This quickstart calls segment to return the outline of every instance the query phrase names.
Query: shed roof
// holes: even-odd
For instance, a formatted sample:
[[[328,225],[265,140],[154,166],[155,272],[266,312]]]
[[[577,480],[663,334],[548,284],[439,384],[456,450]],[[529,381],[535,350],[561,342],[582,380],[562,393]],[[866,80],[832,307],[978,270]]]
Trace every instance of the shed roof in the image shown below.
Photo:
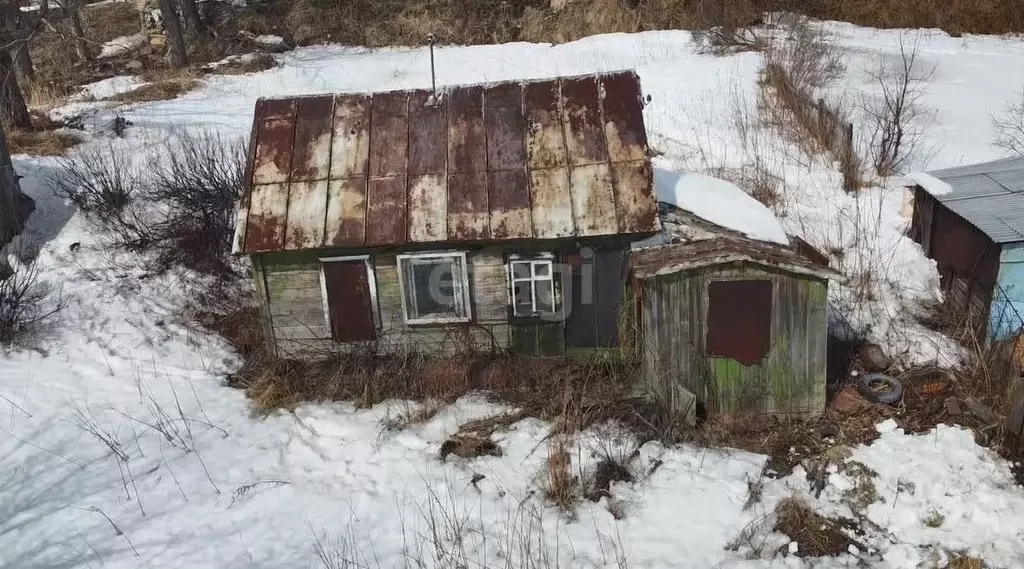
[[[787,247],[743,238],[727,237],[709,239],[640,249],[631,252],[633,275],[642,279],[664,274],[733,262],[748,262],[794,273],[824,279],[837,278],[839,274],[818,260]]]
[[[930,174],[949,184],[954,190],[950,193],[934,195],[936,199],[975,226],[997,243],[1004,243],[1024,241],[1024,158],[1011,158],[961,167],[935,171]]]
[[[459,241],[494,241],[653,233],[659,229],[638,76],[632,71],[585,76],[446,87],[434,98],[430,90],[328,95],[257,101],[250,152],[249,182],[240,203],[234,249],[244,253],[336,247],[372,247]]]

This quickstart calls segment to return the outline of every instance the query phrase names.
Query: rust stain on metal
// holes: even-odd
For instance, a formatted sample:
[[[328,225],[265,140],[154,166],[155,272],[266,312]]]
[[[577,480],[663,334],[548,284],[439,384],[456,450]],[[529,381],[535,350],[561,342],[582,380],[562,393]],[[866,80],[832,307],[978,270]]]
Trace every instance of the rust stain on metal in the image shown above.
[[[409,239],[414,242],[445,241],[447,234],[447,220],[446,201],[447,190],[445,177],[440,174],[425,174],[411,177],[409,183]]]
[[[563,105],[563,116],[569,160],[572,165],[592,164],[606,161],[607,153],[601,123],[601,109],[599,101],[599,87],[597,77],[589,77],[566,79],[562,81],[561,90]]]
[[[275,251],[282,250],[284,244],[283,239],[285,224],[284,214],[286,205],[287,191],[287,186],[282,184],[252,186],[247,237],[245,244],[246,251]]]
[[[287,182],[291,166],[292,146],[292,140],[294,132],[294,117],[290,118],[277,118],[260,122],[258,127],[255,152],[252,183],[256,185]]]
[[[574,232],[573,208],[570,192],[568,171],[565,167],[556,169],[534,170],[530,172],[529,178],[534,236],[538,238],[555,238],[572,236]]]
[[[367,203],[365,244],[373,246],[401,244],[407,242],[407,221],[405,176],[385,178],[371,178],[367,185]]]
[[[291,167],[291,180],[327,180],[330,160],[334,97],[329,96],[303,98],[298,100]]]
[[[333,137],[330,160],[330,178],[341,178],[365,175],[369,151],[370,129],[370,98],[364,95],[338,95],[336,99],[334,111]]]
[[[555,238],[653,232],[659,230],[637,76],[629,72],[572,78],[447,88],[438,101],[426,90],[307,97],[258,101],[253,129],[249,192],[240,200],[237,242],[239,252],[308,249],[333,246],[362,247],[465,240]]]
[[[489,232],[488,198],[485,172],[472,172],[468,173],[450,173],[448,180],[448,238],[454,240],[479,240],[488,238]]]
[[[490,225],[491,237],[496,240],[517,239],[524,239],[533,237],[532,217],[530,207],[530,193],[525,169],[503,170],[490,172],[488,176],[488,196],[490,207]]]
[[[524,169],[526,162],[525,139],[525,123],[522,106],[522,85],[515,83],[490,88],[485,93],[485,120],[487,144],[487,163],[489,171],[517,169]]]
[[[431,93],[427,91],[416,91],[410,95],[409,140],[409,159],[408,170],[410,175],[425,174],[444,174],[446,166],[447,128],[446,106],[443,101],[436,105],[428,104]],[[413,187],[410,180],[410,192]]]
[[[576,234],[581,236],[606,235],[618,233],[613,189],[609,165],[603,163],[578,166],[571,169],[571,194],[576,225]]]
[[[527,83],[524,87],[524,110],[526,121],[526,139],[527,161],[530,169],[541,169],[561,167],[567,163],[566,151],[559,105],[559,85],[557,81]]]
[[[639,82],[635,74],[630,72],[605,76],[601,78],[602,92],[602,105],[604,113],[604,129],[610,162],[617,162],[647,159],[648,143],[643,121],[641,94]]]
[[[656,201],[652,197],[653,174],[649,160],[611,164],[619,233],[637,233],[657,231],[661,228],[658,221]]]
[[[366,179],[362,177],[351,177],[339,180],[333,180],[329,181],[325,229],[325,245],[336,246],[348,245],[353,246],[363,245],[365,238],[366,196]]]
[[[374,95],[371,102],[371,119],[372,129],[369,150],[369,177],[374,178],[404,175],[407,169],[408,129],[408,92],[394,92]]]
[[[288,198],[285,242],[284,249],[289,250],[300,250],[320,247],[323,243],[324,235],[324,213],[327,206],[328,188],[328,180],[317,180],[315,181],[294,181],[290,184]]]
[[[449,143],[448,148],[448,172],[482,172],[486,170],[486,139],[483,112],[483,87],[475,86],[462,89],[453,90],[449,93],[448,114]]]

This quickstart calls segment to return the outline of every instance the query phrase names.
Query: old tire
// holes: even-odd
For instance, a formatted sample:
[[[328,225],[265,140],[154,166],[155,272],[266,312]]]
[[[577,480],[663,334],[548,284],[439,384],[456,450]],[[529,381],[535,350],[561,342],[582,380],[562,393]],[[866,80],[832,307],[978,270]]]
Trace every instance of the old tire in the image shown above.
[[[858,384],[858,391],[866,400],[876,403],[888,405],[892,405],[897,403],[902,399],[903,391],[903,387],[900,382],[886,375],[877,373],[867,374],[861,378]]]

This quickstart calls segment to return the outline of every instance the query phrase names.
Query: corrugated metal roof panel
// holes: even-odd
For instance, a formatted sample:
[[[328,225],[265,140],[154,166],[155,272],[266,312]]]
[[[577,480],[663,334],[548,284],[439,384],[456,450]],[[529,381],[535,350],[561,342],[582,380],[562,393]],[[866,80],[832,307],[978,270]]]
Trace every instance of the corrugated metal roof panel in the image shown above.
[[[1011,158],[981,164],[935,171],[930,174],[952,185],[953,192],[934,196],[939,201],[983,232],[997,243],[1024,241],[1024,158]]]
[[[578,77],[445,88],[436,100],[428,90],[329,95],[258,101],[253,132],[252,175],[239,210],[237,252],[300,250],[327,247],[363,247],[466,240],[475,241],[654,233],[659,230],[637,74],[629,71]]]

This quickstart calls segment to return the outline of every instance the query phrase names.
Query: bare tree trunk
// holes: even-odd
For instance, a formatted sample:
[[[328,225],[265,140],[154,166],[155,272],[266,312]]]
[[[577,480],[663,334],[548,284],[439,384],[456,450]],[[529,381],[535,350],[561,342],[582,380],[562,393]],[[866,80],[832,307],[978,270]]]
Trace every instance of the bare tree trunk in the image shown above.
[[[22,80],[33,81],[35,77],[34,70],[34,66],[29,49],[28,42],[16,45],[12,50],[12,53],[16,69]]]
[[[69,15],[70,24],[73,33],[76,52],[81,61],[89,61],[92,57],[85,34],[80,15],[80,9],[76,6]]]
[[[21,128],[31,128],[31,119],[27,107],[17,76],[13,69],[14,63],[10,53],[5,50],[0,50],[0,78],[4,79],[0,93],[0,117],[10,125]]]
[[[177,0],[185,21],[185,25],[189,32],[197,36],[206,35],[207,29],[199,13],[195,0]]]
[[[179,18],[173,0],[159,0],[159,7],[166,34],[167,42],[169,46],[169,57],[172,66],[177,68],[184,67],[188,62],[185,43]]]
[[[0,125],[0,246],[5,245],[15,235],[20,232],[28,215],[34,208],[33,201],[22,194],[16,173],[13,168],[12,162],[6,140],[6,136],[2,125]],[[0,259],[0,273],[3,273],[3,265],[7,259]]]

